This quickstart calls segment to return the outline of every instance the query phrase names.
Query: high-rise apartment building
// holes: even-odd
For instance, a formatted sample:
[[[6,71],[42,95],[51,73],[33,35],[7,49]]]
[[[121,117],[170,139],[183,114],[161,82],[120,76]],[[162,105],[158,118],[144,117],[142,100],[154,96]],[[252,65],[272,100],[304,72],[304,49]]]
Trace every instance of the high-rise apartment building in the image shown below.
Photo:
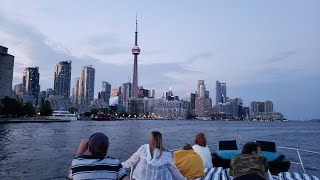
[[[81,103],[79,102],[80,90],[80,78],[76,78],[74,86],[72,90],[72,96],[71,100],[72,98],[72,103],[73,105],[77,105]]]
[[[39,67],[26,67],[23,73],[23,87],[26,95],[30,95],[33,96],[34,101],[33,102],[35,106],[38,106],[38,102],[40,90],[39,79],[40,75],[39,71]]]
[[[79,87],[79,104],[82,105],[89,105],[92,100],[93,102],[94,96],[94,90],[95,74],[95,70],[91,65],[89,66],[85,66],[81,68],[81,74]]]
[[[70,95],[71,77],[71,61],[62,61],[55,65],[54,82],[54,90],[56,91],[57,95],[61,95],[62,96],[66,99],[69,99]]]
[[[205,80],[198,80],[197,91],[197,97],[200,97],[201,91],[201,87],[203,84],[205,90],[204,81]],[[202,88],[202,90],[203,90],[203,89]]]
[[[110,84],[107,82],[103,81],[102,84],[102,91],[100,92],[100,96],[99,98],[103,100],[108,106],[109,104],[109,103],[111,92],[111,84]]]
[[[273,102],[268,100],[269,101],[261,102],[257,102],[255,101],[251,102],[251,107],[250,111],[251,115],[256,115],[258,113],[268,113],[273,112]]]
[[[209,91],[206,91],[206,87],[204,83],[204,80],[198,80],[198,85],[197,98],[195,98],[195,115],[197,115],[201,117],[206,117],[211,115],[212,107],[212,100],[213,99],[209,98]]]
[[[227,101],[227,90],[226,83],[221,83],[218,81],[216,81],[216,104],[222,103],[226,103]]]
[[[125,83],[123,83],[121,87],[121,93],[119,103],[121,104],[125,104],[125,103],[128,99],[132,97],[132,84],[129,82]]]
[[[8,53],[8,48],[1,46],[0,47],[0,99],[2,99],[6,96],[11,97],[12,95],[12,88],[13,74],[14,60],[14,56],[9,54]]]

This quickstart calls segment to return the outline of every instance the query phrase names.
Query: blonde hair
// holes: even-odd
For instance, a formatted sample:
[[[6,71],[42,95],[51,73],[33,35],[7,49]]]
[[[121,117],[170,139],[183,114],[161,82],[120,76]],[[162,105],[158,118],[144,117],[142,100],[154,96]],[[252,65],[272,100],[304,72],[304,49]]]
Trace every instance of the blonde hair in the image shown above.
[[[161,157],[163,150],[162,141],[162,137],[161,133],[157,131],[153,131],[150,136],[149,143],[149,147],[151,155],[151,161],[153,158],[153,152],[155,148],[158,148],[160,151],[160,153],[158,157],[155,158],[158,159]]]

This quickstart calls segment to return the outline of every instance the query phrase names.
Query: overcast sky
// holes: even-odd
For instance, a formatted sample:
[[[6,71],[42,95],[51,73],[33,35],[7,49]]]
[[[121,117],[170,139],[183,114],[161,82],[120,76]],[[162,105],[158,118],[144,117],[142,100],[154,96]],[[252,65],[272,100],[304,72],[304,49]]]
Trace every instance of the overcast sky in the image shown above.
[[[131,53],[131,49],[134,42],[135,20],[135,15],[138,11],[138,26],[139,34],[138,43],[141,49],[141,53],[138,59],[139,69],[139,84],[148,89],[155,89],[157,98],[171,86],[174,94],[183,97],[187,93],[196,91],[197,80],[203,79],[215,103],[215,80],[227,83],[227,95],[231,98],[241,97],[247,107],[252,100],[260,101],[273,100],[275,111],[281,111],[288,119],[301,119],[320,118],[320,10],[320,0],[283,0],[257,1],[253,0],[231,1],[124,1],[98,1],[32,0],[25,1],[7,0],[0,0],[0,44],[9,48],[9,53],[15,56],[14,80],[13,84],[21,83],[23,69],[28,66],[39,66],[41,91],[53,87],[54,64],[63,60],[72,60],[72,80],[80,76],[80,68],[85,65],[92,65],[96,69],[95,96],[100,89],[102,81],[109,81],[113,88],[119,86],[132,77],[133,65],[133,57]]]

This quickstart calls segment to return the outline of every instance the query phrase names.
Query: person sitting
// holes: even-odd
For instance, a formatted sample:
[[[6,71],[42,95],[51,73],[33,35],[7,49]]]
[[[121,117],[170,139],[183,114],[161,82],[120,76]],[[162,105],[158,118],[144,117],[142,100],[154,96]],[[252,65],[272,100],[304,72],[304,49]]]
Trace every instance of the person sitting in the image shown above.
[[[207,144],[206,138],[204,133],[199,133],[197,134],[196,134],[193,147],[192,147],[195,152],[199,154],[202,160],[204,168],[212,168],[213,166],[212,162],[212,158],[210,150],[206,144]]]
[[[120,180],[129,180],[125,170],[117,159],[107,156],[106,157],[109,145],[109,139],[105,134],[101,133],[96,133],[90,136],[89,140],[85,139],[80,142],[79,147],[76,153],[76,157],[72,161],[70,172],[68,178],[73,180],[92,179],[97,179]],[[88,149],[90,155],[83,155]]]
[[[191,145],[190,144],[186,144],[182,149],[183,150],[179,150],[175,151],[173,155],[174,163],[182,175],[188,178],[198,178],[204,176],[204,168],[201,157],[200,157],[198,153],[194,152]]]
[[[124,168],[129,168],[135,165],[137,165],[133,173],[133,179],[138,180],[172,180],[173,178],[176,180],[184,180],[186,179],[178,170],[174,164],[172,157],[170,153],[164,150],[162,143],[162,137],[161,133],[157,131],[153,131],[150,136],[149,144],[145,144],[140,147],[128,160],[122,163]]]
[[[260,180],[269,179],[267,174],[268,168],[268,163],[266,158],[262,156],[261,155],[261,147],[259,143],[253,142],[248,142],[243,146],[241,154],[235,156],[231,159],[230,166],[230,175],[236,180]]]

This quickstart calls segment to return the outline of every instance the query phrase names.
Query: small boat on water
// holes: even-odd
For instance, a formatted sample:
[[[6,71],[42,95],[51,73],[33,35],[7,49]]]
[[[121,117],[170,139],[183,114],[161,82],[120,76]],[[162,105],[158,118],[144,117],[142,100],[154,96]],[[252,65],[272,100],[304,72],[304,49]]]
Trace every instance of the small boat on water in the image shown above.
[[[70,111],[53,111],[52,115],[51,116],[47,116],[46,119],[51,120],[68,120],[70,121],[77,120],[77,118],[76,114],[72,114],[68,112]]]

